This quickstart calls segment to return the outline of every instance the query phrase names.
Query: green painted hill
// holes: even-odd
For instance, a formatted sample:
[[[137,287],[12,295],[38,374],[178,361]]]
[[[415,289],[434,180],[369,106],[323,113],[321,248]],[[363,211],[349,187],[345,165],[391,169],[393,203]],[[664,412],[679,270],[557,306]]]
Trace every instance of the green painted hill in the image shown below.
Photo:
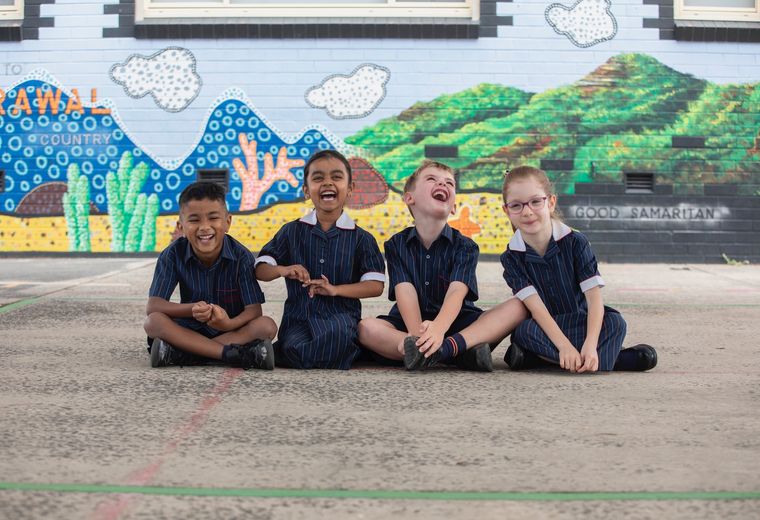
[[[545,168],[563,191],[571,190],[574,182],[621,180],[623,171],[653,171],[659,178],[680,182],[745,181],[753,175],[757,184],[760,158],[755,143],[760,125],[760,94],[756,85],[715,85],[676,71],[647,55],[623,54],[612,58],[585,77],[572,84],[533,95],[511,88],[485,84],[452,95],[439,97],[428,103],[418,103],[395,117],[383,120],[346,140],[357,146],[395,188],[424,159],[424,147],[428,144],[458,146],[458,157],[444,160],[460,170],[460,191],[500,190],[504,167],[558,160],[572,161],[573,167],[563,170]],[[700,149],[672,149],[671,136],[705,136],[707,147]]]

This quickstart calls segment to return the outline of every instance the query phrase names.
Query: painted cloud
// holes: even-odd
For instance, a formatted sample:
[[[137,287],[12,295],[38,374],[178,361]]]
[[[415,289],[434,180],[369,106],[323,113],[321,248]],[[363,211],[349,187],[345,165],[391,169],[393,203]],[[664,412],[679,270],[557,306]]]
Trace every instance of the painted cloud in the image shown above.
[[[123,86],[125,91],[130,97],[139,98],[149,94],[153,97],[157,105],[167,112],[178,112],[184,110],[198,95],[202,82],[200,77],[196,72],[196,62],[193,54],[187,49],[176,47],[168,47],[151,56],[146,57],[139,55],[131,55],[124,64],[114,64],[110,70],[110,75],[113,81]]]
[[[610,0],[579,0],[570,8],[558,3],[549,5],[545,12],[545,18],[557,33],[567,36],[577,47],[589,47],[598,43],[612,39],[617,31],[617,22],[610,10]]]
[[[324,108],[329,116],[334,119],[362,118],[368,115],[378,106],[385,96],[385,86],[390,77],[390,71],[383,67],[372,64],[365,64],[360,66],[348,75],[335,74],[328,77],[319,85],[311,88],[306,92],[305,97],[308,104],[316,108]]]

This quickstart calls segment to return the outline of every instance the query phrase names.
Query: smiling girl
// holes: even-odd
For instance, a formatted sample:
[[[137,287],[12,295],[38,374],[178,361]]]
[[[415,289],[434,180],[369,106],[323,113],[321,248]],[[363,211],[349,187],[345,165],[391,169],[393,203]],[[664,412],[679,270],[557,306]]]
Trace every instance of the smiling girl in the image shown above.
[[[541,359],[554,363],[571,372],[586,372],[618,370],[644,371],[653,368],[658,361],[654,347],[641,344],[621,351],[626,332],[626,322],[616,310],[604,305],[601,294],[604,282],[598,270],[596,258],[585,236],[562,223],[556,212],[557,198],[546,175],[541,169],[521,165],[506,174],[503,186],[503,208],[516,232],[501,257],[505,280],[515,294],[525,305],[532,316],[517,327],[512,336],[512,342],[504,359],[513,371],[538,365]]]
[[[336,150],[324,150],[314,154],[304,167],[304,196],[314,204],[314,210],[301,219],[285,224],[262,249],[256,263],[255,271],[258,280],[269,281],[281,277],[286,279],[287,295],[278,340],[274,345],[277,365],[298,368],[327,368],[348,369],[360,352],[356,339],[358,322],[361,318],[361,299],[382,294],[385,280],[384,260],[372,235],[356,225],[343,209],[353,189],[351,167],[346,158]]]

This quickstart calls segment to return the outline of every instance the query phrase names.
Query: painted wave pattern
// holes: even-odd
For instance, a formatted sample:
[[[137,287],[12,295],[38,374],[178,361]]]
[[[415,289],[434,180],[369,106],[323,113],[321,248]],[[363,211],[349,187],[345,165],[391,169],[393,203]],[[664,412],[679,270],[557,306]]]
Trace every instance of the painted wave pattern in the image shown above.
[[[0,169],[5,170],[5,189],[0,195],[0,212],[14,213],[24,195],[48,182],[66,182],[68,167],[74,163],[89,181],[92,202],[101,213],[107,211],[106,175],[117,171],[120,158],[124,152],[132,153],[135,164],[145,163],[149,172],[142,192],[159,196],[161,213],[177,213],[179,194],[184,187],[197,179],[199,169],[228,169],[229,173],[228,205],[233,212],[239,209],[243,192],[241,180],[233,165],[234,158],[246,161],[240,146],[240,133],[245,134],[249,142],[256,141],[258,145],[257,156],[262,172],[265,153],[276,157],[282,146],[286,148],[288,157],[306,159],[316,150],[333,148],[337,145],[316,129],[309,129],[293,143],[288,143],[265,123],[247,104],[239,100],[226,100],[214,108],[198,144],[177,168],[170,170],[163,168],[131,140],[111,114],[95,114],[90,106],[65,112],[71,96],[62,91],[56,103],[43,103],[45,112],[41,114],[38,92],[55,92],[58,88],[44,81],[29,80],[8,91],[3,104],[5,114],[0,114]],[[300,186],[303,180],[303,169],[294,167],[291,171],[300,184],[294,187],[284,180],[275,181],[262,196],[260,207],[300,199]],[[15,108],[20,89],[25,90],[30,110]]]

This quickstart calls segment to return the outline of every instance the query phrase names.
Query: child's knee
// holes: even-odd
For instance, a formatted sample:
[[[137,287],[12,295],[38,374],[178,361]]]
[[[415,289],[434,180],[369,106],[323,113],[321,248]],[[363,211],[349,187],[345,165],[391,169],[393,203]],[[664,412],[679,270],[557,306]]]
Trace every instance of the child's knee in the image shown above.
[[[523,346],[530,344],[534,341],[534,328],[535,322],[531,319],[525,319],[518,324],[513,333],[512,336],[513,341]]]
[[[158,312],[154,312],[147,315],[143,324],[146,334],[150,337],[162,337],[165,328],[164,325],[166,319],[169,317],[163,313]]]
[[[603,320],[603,327],[609,327],[610,331],[614,331],[619,332],[625,335],[627,328],[627,324],[625,320],[621,314],[616,312],[605,312]]]
[[[379,326],[377,318],[365,318],[360,321],[357,328],[357,334],[360,342],[364,343],[367,340],[374,336],[374,335],[378,329],[376,328]]]
[[[276,322],[271,318],[267,316],[262,316],[256,320],[258,327],[258,333],[259,339],[272,339],[276,336],[278,329]]]

